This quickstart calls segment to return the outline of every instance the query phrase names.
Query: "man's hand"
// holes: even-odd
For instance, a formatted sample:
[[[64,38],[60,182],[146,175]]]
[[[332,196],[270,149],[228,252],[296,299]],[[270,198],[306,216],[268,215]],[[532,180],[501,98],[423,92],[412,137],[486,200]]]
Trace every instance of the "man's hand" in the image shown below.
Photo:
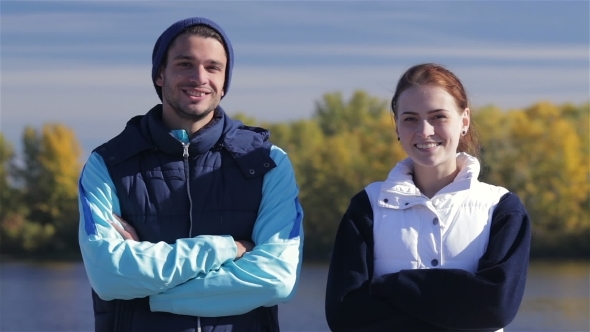
[[[119,216],[112,214],[120,223],[122,227],[113,221],[109,221],[111,224],[125,240],[129,240],[140,241],[138,236],[135,230],[132,226]],[[241,258],[245,253],[253,250],[254,246],[252,242],[245,240],[239,240],[235,242],[237,248],[237,252],[235,260]]]
[[[237,240],[239,241],[235,241],[237,248],[237,252],[235,260],[237,260],[241,258],[245,253],[250,251],[254,248],[254,244],[252,242],[244,240]]]
[[[130,225],[123,219],[119,216],[118,216],[114,214],[113,215],[120,223],[123,227],[119,226],[116,222],[109,221],[111,224],[119,233],[125,240],[130,240],[139,241],[139,238],[134,228]]]

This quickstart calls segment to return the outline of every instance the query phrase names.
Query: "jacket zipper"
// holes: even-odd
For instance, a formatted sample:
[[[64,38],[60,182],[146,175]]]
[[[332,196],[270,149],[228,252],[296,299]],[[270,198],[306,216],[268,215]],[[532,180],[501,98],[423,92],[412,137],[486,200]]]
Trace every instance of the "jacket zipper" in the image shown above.
[[[186,143],[182,142],[183,147],[184,169],[186,182],[187,194],[189,201],[189,222],[190,222],[188,238],[192,238],[193,219],[192,216],[192,200],[190,187],[189,166],[189,161],[188,159],[189,155],[189,151],[188,151],[190,143]]]
[[[189,155],[189,151],[188,151],[190,143],[181,142],[183,146],[183,152],[185,177],[187,185],[186,186],[187,190],[187,194],[189,201],[189,220],[190,224],[189,229],[189,238],[192,238],[193,219],[192,216],[192,200],[190,188],[189,165],[189,161],[188,159]],[[201,322],[200,317],[197,317],[197,332],[202,332],[201,326]]]

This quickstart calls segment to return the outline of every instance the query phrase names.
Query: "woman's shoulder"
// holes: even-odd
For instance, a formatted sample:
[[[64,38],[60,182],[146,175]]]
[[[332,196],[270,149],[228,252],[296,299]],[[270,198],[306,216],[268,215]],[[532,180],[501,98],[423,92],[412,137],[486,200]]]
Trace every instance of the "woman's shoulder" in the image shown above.
[[[472,190],[480,192],[483,194],[495,194],[500,196],[498,197],[501,197],[507,193],[509,192],[509,190],[501,186],[499,186],[491,184],[484,182],[476,181],[474,186],[472,186]]]
[[[373,217],[373,203],[371,200],[369,193],[366,188],[361,190],[352,196],[349,205],[347,209],[345,218],[349,218],[357,221],[361,220],[368,221],[372,221]]]
[[[379,182],[374,182],[367,185],[364,189],[364,190],[358,193],[356,194],[358,195],[363,193],[361,192],[364,192],[371,197],[379,194],[380,193],[383,182],[384,181],[377,181]]]
[[[373,208],[374,205],[377,204],[380,195],[382,190],[383,185],[383,181],[377,181],[379,182],[375,182],[371,183],[364,188],[364,190],[357,194],[358,198],[361,199],[366,200],[370,207]]]
[[[515,193],[511,192],[508,192],[502,196],[499,201],[494,212],[495,215],[502,215],[507,214],[518,213],[523,215],[529,215],[522,201],[519,196]]]
[[[527,214],[525,207],[519,196],[515,193],[510,191],[506,188],[483,182],[478,182],[478,197],[487,197],[495,201],[494,208],[494,212],[495,216],[513,213],[519,213],[525,215]]]

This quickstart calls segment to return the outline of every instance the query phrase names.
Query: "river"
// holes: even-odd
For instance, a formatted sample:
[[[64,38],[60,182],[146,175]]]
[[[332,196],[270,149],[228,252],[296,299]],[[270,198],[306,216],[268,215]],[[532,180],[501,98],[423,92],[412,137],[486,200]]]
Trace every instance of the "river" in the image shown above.
[[[11,262],[0,264],[0,331],[93,331],[93,314],[88,281],[82,263],[41,263]],[[517,317],[505,330],[509,332],[540,331],[590,331],[589,317],[590,313],[590,264],[586,262],[542,262],[536,261],[531,263],[524,298]],[[288,303],[280,305],[280,322],[282,331],[329,331],[324,316],[324,295],[327,265],[306,265],[302,270],[301,282],[295,299]]]

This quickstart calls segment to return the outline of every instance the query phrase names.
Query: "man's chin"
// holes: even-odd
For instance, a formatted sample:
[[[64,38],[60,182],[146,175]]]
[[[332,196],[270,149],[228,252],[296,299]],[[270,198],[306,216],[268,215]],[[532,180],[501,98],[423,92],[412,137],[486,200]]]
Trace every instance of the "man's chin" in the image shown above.
[[[213,111],[213,109],[202,110],[198,109],[182,109],[184,110],[175,109],[175,113],[181,118],[186,120],[199,121],[204,119],[212,115]]]

